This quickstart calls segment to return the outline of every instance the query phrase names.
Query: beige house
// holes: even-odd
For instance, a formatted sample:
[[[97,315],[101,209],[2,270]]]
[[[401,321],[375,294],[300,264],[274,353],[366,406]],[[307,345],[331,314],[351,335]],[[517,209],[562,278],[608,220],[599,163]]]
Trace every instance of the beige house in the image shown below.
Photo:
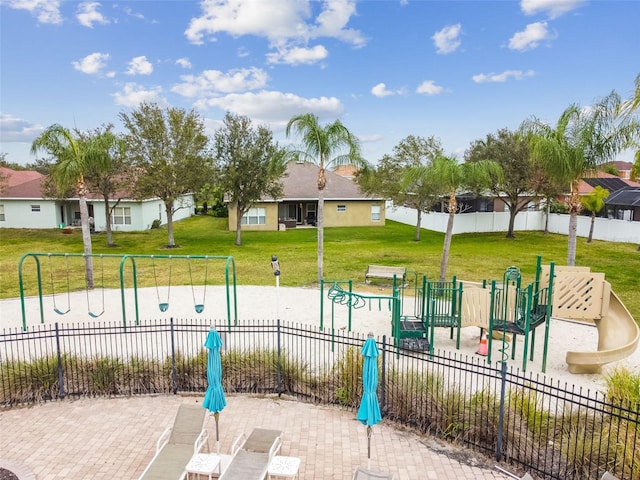
[[[258,202],[242,217],[242,231],[264,230],[269,231],[282,230],[299,227],[315,227],[318,202],[317,180],[319,167],[308,163],[290,163],[282,180],[283,190],[282,197],[277,199],[266,198]],[[385,199],[367,197],[353,180],[331,171],[325,171],[327,183],[324,192],[324,227],[359,226],[385,226]],[[230,204],[229,209],[229,230],[236,231],[236,209]]]

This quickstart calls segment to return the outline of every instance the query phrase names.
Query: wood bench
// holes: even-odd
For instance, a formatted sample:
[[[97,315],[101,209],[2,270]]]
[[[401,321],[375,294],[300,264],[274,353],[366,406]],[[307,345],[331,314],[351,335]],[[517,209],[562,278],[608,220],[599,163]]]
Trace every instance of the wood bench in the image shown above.
[[[400,280],[404,283],[406,275],[406,268],[404,267],[385,266],[377,265],[369,265],[365,275],[365,283],[370,283],[371,279],[380,279],[393,280],[394,277]]]

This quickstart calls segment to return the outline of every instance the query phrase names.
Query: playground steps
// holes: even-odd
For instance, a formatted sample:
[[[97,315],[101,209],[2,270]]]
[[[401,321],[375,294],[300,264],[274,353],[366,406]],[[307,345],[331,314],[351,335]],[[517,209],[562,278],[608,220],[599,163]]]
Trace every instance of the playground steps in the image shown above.
[[[413,351],[427,352],[430,351],[430,344],[426,338],[402,338],[399,344],[401,349]]]

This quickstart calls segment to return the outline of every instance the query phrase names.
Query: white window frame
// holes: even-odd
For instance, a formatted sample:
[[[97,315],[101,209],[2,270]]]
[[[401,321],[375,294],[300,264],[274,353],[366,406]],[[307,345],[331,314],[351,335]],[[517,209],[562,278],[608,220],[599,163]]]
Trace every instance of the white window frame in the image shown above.
[[[338,204],[337,207],[337,212],[339,213],[343,213],[347,211],[347,205],[345,204]]]
[[[5,211],[4,204],[0,204],[0,222],[4,222],[5,220]]]
[[[371,208],[371,220],[375,222],[381,220],[381,206],[379,205],[372,205]]]
[[[38,204],[32,204],[31,206],[30,204],[31,210],[31,212],[40,212],[41,210],[41,206]]]
[[[111,221],[113,225],[131,225],[132,221],[131,216],[131,207],[119,207],[117,206],[113,208],[111,215]]]
[[[241,221],[241,225],[266,225],[266,208],[262,207],[252,207],[243,215]]]

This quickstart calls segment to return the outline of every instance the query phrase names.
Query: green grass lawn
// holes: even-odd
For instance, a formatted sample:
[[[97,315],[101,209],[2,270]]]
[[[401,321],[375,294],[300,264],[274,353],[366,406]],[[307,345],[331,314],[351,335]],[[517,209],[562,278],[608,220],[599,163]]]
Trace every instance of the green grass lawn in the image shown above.
[[[227,219],[198,216],[175,223],[175,239],[180,248],[166,250],[167,236],[165,228],[133,233],[114,232],[114,241],[120,246],[113,248],[107,247],[105,234],[93,235],[93,250],[95,254],[200,255],[232,256],[235,260],[237,281],[241,285],[270,285],[274,283],[271,267],[271,255],[277,255],[281,263],[281,286],[306,286],[314,284],[317,278],[316,229],[293,229],[277,232],[242,232],[243,246],[234,246],[235,232],[227,231]],[[387,220],[386,227],[325,228],[324,280],[353,280],[355,284],[362,283],[368,264],[401,266],[437,279],[444,235],[423,229],[421,242],[414,242],[415,227]],[[505,269],[512,264],[521,268],[524,283],[533,281],[537,255],[541,255],[544,263],[566,264],[567,236],[531,232],[517,233],[516,239],[506,239],[504,233],[455,235],[452,242],[447,276],[472,281],[501,279]],[[589,245],[584,238],[578,238],[576,265],[589,266],[593,271],[604,272],[613,289],[621,298],[636,320],[640,321],[640,253],[635,244],[595,241]],[[27,252],[54,253],[83,253],[80,230],[66,236],[58,230],[34,230],[0,229],[0,298],[19,297],[18,266],[20,257]],[[106,260],[103,267],[96,259],[96,287],[104,283],[110,288],[118,288],[118,262]],[[172,284],[186,284],[190,281],[186,263],[173,265]],[[210,282],[220,282],[224,277],[224,262],[213,262],[208,265]],[[158,261],[156,277],[161,284],[167,283],[167,262]],[[55,261],[56,283],[64,282],[64,260],[58,257]],[[153,280],[150,264],[139,271],[143,286]],[[202,264],[194,263],[194,284],[202,280]],[[42,263],[43,284],[49,280],[49,265],[45,259]],[[82,275],[72,275],[73,288],[81,288]],[[35,285],[25,280],[26,294],[36,294]],[[35,272],[34,261],[25,261],[24,272]]]

